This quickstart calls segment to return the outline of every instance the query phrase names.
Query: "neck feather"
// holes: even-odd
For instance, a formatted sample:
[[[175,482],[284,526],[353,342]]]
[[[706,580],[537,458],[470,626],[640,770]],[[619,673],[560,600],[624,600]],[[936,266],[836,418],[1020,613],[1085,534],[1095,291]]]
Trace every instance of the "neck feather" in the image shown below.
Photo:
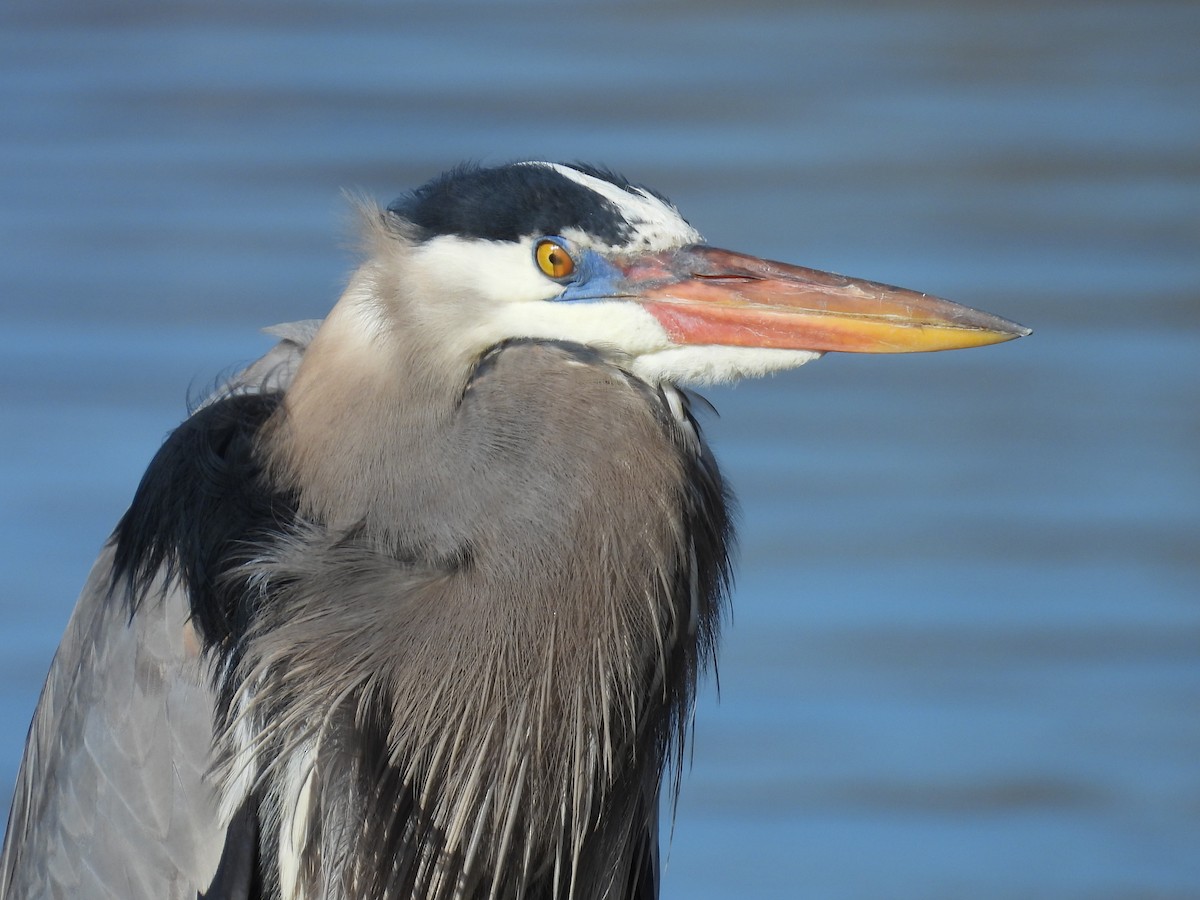
[[[357,349],[344,331],[360,325],[350,304],[313,343],[266,446],[275,464],[286,470],[312,524],[254,563],[266,598],[261,626],[250,642],[241,683],[257,687],[251,711],[274,723],[277,758],[313,760],[312,765],[281,764],[270,791],[298,857],[329,860],[349,821],[369,822],[367,839],[338,844],[345,857],[329,868],[349,883],[417,896],[606,897],[653,867],[659,785],[672,748],[678,761],[698,675],[713,650],[727,570],[725,494],[720,477],[679,394],[648,386],[580,346],[518,341],[453,375],[431,378],[404,359],[377,366],[380,347],[395,349],[385,328]],[[313,706],[311,698],[343,698],[336,710]],[[301,784],[286,775],[293,770],[315,773]]]

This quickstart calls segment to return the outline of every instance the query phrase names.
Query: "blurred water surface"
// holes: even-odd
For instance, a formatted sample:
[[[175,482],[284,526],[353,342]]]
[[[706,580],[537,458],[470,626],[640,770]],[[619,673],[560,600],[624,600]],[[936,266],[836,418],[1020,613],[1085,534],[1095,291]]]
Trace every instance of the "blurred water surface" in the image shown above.
[[[40,683],[87,569],[161,439],[218,375],[266,348],[259,326],[324,314],[352,263],[342,189],[389,199],[460,159],[582,159],[606,164],[668,193],[713,243],[947,295],[1036,327],[1034,337],[986,350],[908,358],[829,358],[792,374],[707,393],[721,412],[707,430],[742,501],[740,577],[717,690],[706,688],[665,871],[666,898],[1200,898],[1200,128],[1200,7],[1193,3],[636,3],[466,2],[63,3],[8,2],[0,11],[0,234],[0,801],[5,807]]]

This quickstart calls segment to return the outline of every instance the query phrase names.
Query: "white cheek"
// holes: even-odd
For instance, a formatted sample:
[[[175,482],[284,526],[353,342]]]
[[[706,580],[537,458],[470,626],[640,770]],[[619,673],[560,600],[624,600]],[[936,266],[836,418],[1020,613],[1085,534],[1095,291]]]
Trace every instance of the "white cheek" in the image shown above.
[[[707,385],[730,382],[743,378],[759,377],[774,372],[797,367],[819,358],[823,354],[815,351],[773,349],[708,345],[672,346],[667,349],[639,356],[634,360],[632,368],[635,375],[651,383],[671,382],[695,385]]]
[[[559,340],[579,343],[626,358],[634,374],[651,383],[715,384],[798,367],[821,356],[819,352],[705,345],[683,346],[674,344],[656,318],[638,304],[627,300],[557,301],[563,286],[541,275],[533,260],[533,237],[517,243],[474,240],[446,236],[434,238],[414,248],[408,270],[413,296],[430,299],[425,325],[443,329],[445,339],[470,356],[507,339]],[[363,303],[368,333],[380,325],[368,317],[379,312],[370,304]],[[358,296],[353,287],[348,295]]]
[[[656,352],[672,346],[668,336],[657,320],[641,306],[626,300],[565,302],[547,301],[507,304],[498,308],[478,326],[479,339],[486,344],[496,343],[507,338],[529,338],[568,341],[587,345],[603,350],[615,350],[630,357]]]
[[[532,237],[516,243],[437,237],[414,249],[411,270],[416,296],[436,298],[438,308],[458,307],[464,316],[458,319],[456,341],[476,351],[510,338],[526,338],[569,341],[632,355],[658,351],[671,345],[660,323],[640,306],[626,301],[556,301],[564,286],[543,276],[535,267]]]
[[[412,275],[420,280],[418,296],[441,299],[451,302],[472,298],[484,298],[497,304],[550,299],[562,291],[562,287],[539,273],[534,262],[532,238],[517,242],[472,240],[449,236],[441,236],[429,240],[415,248],[412,255]]]

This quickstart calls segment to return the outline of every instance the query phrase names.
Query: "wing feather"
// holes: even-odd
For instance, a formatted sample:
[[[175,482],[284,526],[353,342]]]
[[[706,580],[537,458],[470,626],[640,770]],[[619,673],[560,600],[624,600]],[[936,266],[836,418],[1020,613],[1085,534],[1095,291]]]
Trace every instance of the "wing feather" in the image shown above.
[[[0,861],[0,898],[73,897],[163,900],[251,896],[253,876],[249,862],[257,824],[244,804],[228,822],[221,819],[219,790],[211,778],[214,719],[218,700],[210,661],[191,622],[192,608],[186,588],[161,570],[130,610],[124,584],[114,584],[114,545],[110,539],[90,573],[51,666],[29,731]],[[280,343],[216,392],[215,396],[285,390],[318,323],[302,322],[273,328]]]

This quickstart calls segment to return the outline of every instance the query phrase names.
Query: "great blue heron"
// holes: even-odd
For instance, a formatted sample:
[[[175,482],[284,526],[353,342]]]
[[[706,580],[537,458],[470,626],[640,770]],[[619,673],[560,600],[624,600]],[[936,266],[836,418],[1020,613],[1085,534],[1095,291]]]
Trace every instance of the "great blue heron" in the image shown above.
[[[713,656],[728,571],[727,490],[678,383],[715,383],[798,366],[832,350],[894,352],[981,346],[1029,333],[1013,323],[925,295],[711,248],[663,196],[590,166],[535,162],[449,171],[385,209],[364,208],[366,258],[325,322],[284,327],[279,345],[194,412],[163,444],[89,577],[52,666],[30,730],[0,863],[3,898],[563,898],[623,900],[658,896],[658,795],[677,778],[698,675]]]

